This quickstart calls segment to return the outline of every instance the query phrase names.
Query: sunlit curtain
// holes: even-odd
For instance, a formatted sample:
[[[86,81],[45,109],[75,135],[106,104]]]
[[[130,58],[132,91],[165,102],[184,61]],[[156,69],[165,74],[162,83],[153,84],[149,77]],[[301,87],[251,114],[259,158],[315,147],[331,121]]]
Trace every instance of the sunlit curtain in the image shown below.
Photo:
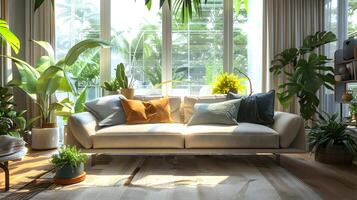
[[[35,0],[26,0],[26,16],[25,20],[26,28],[25,40],[21,41],[26,49],[26,61],[33,66],[38,58],[46,53],[41,48],[34,44],[31,40],[38,40],[45,41],[49,42],[53,47],[55,43],[55,25],[54,20],[55,18],[54,13],[54,9],[51,3],[51,0],[45,0],[43,5],[35,12],[34,7]],[[30,98],[26,97],[26,107],[28,111],[28,117],[33,117],[38,115],[38,111],[36,110],[36,106]]]
[[[267,90],[276,88],[287,80],[284,75],[274,76],[269,72],[270,64],[275,55],[288,48],[295,47],[300,47],[305,36],[315,33],[317,31],[322,31],[324,26],[324,0],[264,0],[264,9],[263,14],[264,18],[263,29],[263,81],[263,88]],[[279,110],[294,113],[298,113],[299,109],[296,99],[288,108],[283,108],[276,99],[276,110]]]

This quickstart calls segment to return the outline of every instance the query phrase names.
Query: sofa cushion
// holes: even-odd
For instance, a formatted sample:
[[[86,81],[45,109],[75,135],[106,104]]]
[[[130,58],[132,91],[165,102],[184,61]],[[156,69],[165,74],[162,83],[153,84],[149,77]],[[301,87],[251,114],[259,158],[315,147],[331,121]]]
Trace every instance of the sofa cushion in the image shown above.
[[[125,125],[119,125],[110,127],[106,127],[99,130],[96,133],[93,137],[93,147],[96,148],[184,148],[184,137],[181,132],[186,128],[183,124],[171,123],[166,124],[164,123],[160,123],[158,124],[147,124]]]
[[[241,100],[237,99],[238,100],[231,100],[222,102],[214,103],[196,103],[194,107],[194,111],[193,115],[187,125],[189,126],[193,125],[206,124],[217,124],[234,125],[238,125],[238,124],[237,120],[236,120]]]
[[[274,122],[274,108],[275,90],[272,90],[266,93],[261,93],[255,94],[251,96],[245,97],[243,97],[237,94],[231,93],[231,92],[227,94],[227,98],[228,100],[235,99],[242,99],[240,109],[238,113],[237,120],[239,122],[245,122],[261,124],[268,125],[272,125]]]
[[[239,126],[215,125],[202,125],[188,126],[185,131],[185,148],[279,148],[279,137],[278,133],[274,130],[268,127],[261,125],[257,124],[245,123],[239,123]]]
[[[172,122],[170,110],[169,99],[167,98],[162,98],[158,99],[155,99],[147,101],[122,99],[121,102],[123,108],[125,113],[126,119],[126,124],[132,124],[155,123],[170,123]]]
[[[85,103],[85,106],[88,111],[94,115],[98,122],[99,127],[100,126],[109,126],[123,124],[125,123],[125,115],[122,106],[120,102],[120,98],[125,98],[124,96],[120,95],[111,95],[92,100]]]
[[[169,96],[170,111],[172,120],[176,123],[180,123],[182,122],[181,117],[180,111],[181,105],[181,97]],[[165,96],[135,96],[134,99],[143,101],[147,101],[155,99],[163,98]]]
[[[194,109],[194,105],[197,103],[214,103],[221,102],[226,100],[226,95],[212,95],[208,96],[187,96],[184,98],[183,109],[184,119],[184,123],[189,123],[187,122],[191,119]]]

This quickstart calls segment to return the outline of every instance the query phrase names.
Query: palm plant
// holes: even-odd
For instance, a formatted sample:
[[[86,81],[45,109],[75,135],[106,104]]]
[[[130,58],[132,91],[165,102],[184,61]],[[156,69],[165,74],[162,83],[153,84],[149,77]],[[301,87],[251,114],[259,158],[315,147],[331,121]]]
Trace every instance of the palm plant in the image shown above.
[[[187,23],[188,23],[189,19],[192,19],[193,13],[195,13],[200,17],[202,13],[202,9],[201,4],[202,4],[202,0],[174,0],[173,5],[173,15],[176,16],[180,16],[182,22]],[[242,3],[244,5],[246,10],[248,9],[248,0],[234,0],[234,4],[235,10],[239,14]],[[160,5],[159,3],[160,8],[166,3],[164,2],[168,2],[168,3],[170,10],[172,6],[172,0],[160,0]],[[45,0],[35,0],[35,11],[43,4]],[[145,0],[145,4],[149,10],[150,9],[151,9],[152,4],[152,0]],[[52,4],[53,6],[54,4],[54,0],[51,0]],[[203,0],[206,4],[209,0]],[[80,5],[82,4],[77,4]]]
[[[336,35],[331,32],[324,32],[318,32],[312,35],[307,36],[303,41],[303,45],[299,48],[291,48],[287,49],[275,56],[275,58],[272,62],[272,66],[269,70],[276,75],[283,73],[287,76],[287,82],[279,86],[280,92],[277,93],[277,97],[282,105],[287,106],[292,101],[295,96],[299,97],[300,111],[303,118],[307,120],[311,119],[316,112],[320,101],[316,95],[318,90],[323,86],[329,89],[333,90],[334,78],[334,70],[331,66],[326,66],[330,60],[326,56],[316,53],[315,50],[320,47],[331,42],[336,41]]]
[[[96,39],[89,39],[79,42],[70,49],[65,57],[56,62],[53,49],[49,43],[42,41],[33,41],[46,51],[48,55],[40,57],[36,63],[36,67],[33,67],[27,63],[19,59],[13,57],[9,57],[15,64],[20,74],[19,78],[15,78],[8,84],[18,87],[30,96],[38,106],[40,113],[41,114],[34,119],[40,119],[40,127],[47,127],[51,122],[51,114],[56,110],[60,110],[67,106],[60,102],[51,102],[51,99],[56,91],[72,92],[76,94],[77,92],[65,69],[65,68],[74,64],[82,53],[89,49],[100,47],[110,46],[107,42]]]

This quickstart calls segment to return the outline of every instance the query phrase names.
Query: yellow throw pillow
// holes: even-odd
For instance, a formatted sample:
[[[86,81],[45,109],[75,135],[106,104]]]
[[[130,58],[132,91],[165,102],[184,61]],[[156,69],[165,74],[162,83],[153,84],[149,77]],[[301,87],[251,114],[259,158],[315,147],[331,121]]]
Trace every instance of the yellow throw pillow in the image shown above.
[[[170,111],[169,99],[167,98],[162,98],[160,99],[156,99],[144,102],[144,101],[137,100],[121,99],[121,103],[125,113],[126,119],[126,123],[129,124],[152,123],[171,123],[172,121]]]

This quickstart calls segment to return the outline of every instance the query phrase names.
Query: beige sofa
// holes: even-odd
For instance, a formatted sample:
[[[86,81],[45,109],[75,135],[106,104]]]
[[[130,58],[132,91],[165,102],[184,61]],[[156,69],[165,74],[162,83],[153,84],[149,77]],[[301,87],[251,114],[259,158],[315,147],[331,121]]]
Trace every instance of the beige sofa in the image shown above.
[[[187,126],[186,124],[192,114],[193,106],[196,102],[218,102],[226,100],[224,95],[200,97],[185,97],[182,101],[180,97],[170,97],[171,116],[176,123],[148,124],[128,125],[124,124],[102,128],[98,127],[96,119],[91,113],[87,112],[72,115],[69,120],[65,143],[69,145],[75,145],[81,148],[83,152],[90,153],[127,155],[220,155],[225,154],[232,155],[246,153],[293,153],[306,152],[306,148],[304,122],[300,116],[293,114],[281,112],[276,112],[274,117],[275,123],[270,127],[258,124],[246,123],[240,123],[234,126],[220,125],[201,125]],[[155,97],[136,97],[137,99],[148,100]]]

